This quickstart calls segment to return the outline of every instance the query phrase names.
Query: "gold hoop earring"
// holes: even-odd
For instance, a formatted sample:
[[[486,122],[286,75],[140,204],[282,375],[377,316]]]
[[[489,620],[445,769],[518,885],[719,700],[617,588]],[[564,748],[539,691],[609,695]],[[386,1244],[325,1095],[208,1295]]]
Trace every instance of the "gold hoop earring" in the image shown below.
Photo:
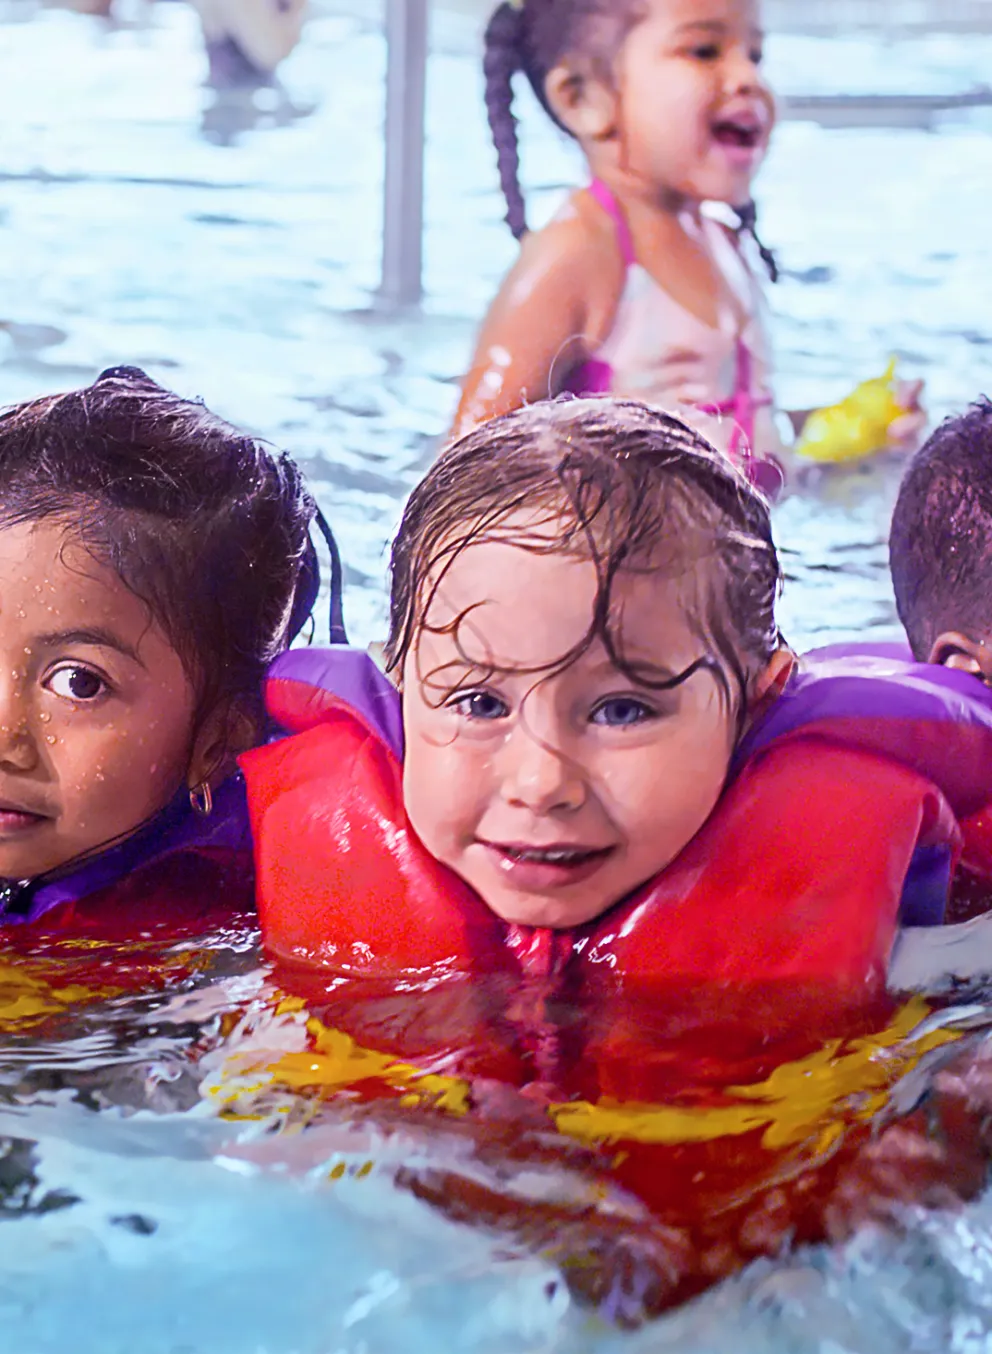
[[[198,816],[205,818],[209,817],[212,812],[213,806],[212,790],[208,782],[203,781],[189,790],[189,796],[191,807]]]

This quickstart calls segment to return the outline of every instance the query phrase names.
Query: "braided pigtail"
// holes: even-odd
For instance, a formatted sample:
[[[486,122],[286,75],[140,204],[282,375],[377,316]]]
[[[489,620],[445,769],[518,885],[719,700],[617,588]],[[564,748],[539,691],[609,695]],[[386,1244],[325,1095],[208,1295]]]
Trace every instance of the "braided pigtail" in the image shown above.
[[[743,206],[735,208],[739,219],[738,234],[745,233],[750,234],[767,269],[770,279],[774,284],[779,278],[779,268],[773,251],[764,245],[758,236],[756,228],[757,208],[753,199]]]
[[[489,123],[497,155],[501,185],[507,205],[506,221],[516,239],[520,240],[527,230],[525,203],[519,180],[519,150],[516,119],[513,113],[513,77],[523,66],[521,53],[524,21],[523,8],[504,0],[493,13],[486,30],[483,66],[485,78],[485,98]]]

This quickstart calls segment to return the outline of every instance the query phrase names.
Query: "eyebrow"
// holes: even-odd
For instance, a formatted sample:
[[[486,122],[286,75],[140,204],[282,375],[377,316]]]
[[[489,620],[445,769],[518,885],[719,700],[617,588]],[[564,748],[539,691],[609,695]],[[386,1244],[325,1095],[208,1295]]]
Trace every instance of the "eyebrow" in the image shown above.
[[[37,636],[35,641],[38,646],[48,648],[55,648],[73,644],[97,646],[113,649],[145,668],[145,665],[135,648],[113,632],[101,627],[91,627],[44,633]]]
[[[631,676],[627,678],[635,685],[648,690],[673,690],[680,686],[700,670],[713,671],[719,670],[719,664],[712,655],[703,654],[680,670],[676,670],[665,665],[646,660],[638,664],[634,659],[631,664],[635,669],[639,668],[646,673],[650,671],[657,674],[657,681]],[[621,669],[616,669],[613,664],[598,665],[589,675],[596,677],[604,674],[607,670],[627,676]]]
[[[728,25],[722,20],[691,20],[683,24],[676,30],[679,35],[689,31],[696,30],[722,34],[727,31]],[[763,33],[761,29],[755,26],[751,30],[753,36],[762,37]]]

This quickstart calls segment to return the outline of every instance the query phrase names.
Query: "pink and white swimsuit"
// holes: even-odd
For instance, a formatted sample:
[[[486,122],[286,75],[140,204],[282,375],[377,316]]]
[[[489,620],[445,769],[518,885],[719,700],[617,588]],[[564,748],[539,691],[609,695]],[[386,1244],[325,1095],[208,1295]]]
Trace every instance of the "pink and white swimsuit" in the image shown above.
[[[607,186],[596,180],[588,190],[615,222],[618,243],[626,266],[626,278],[612,328],[594,355],[571,374],[567,388],[578,394],[612,394],[656,404],[683,417],[726,454],[771,498],[780,490],[784,478],[779,457],[783,446],[775,425],[773,400],[768,384],[772,358],[765,325],[765,304],[760,282],[724,227],[713,219],[685,217],[687,228],[695,232],[726,280],[747,319],[743,327],[731,307],[721,306],[716,327],[708,325],[672,298],[636,260],[631,233],[619,205]]]

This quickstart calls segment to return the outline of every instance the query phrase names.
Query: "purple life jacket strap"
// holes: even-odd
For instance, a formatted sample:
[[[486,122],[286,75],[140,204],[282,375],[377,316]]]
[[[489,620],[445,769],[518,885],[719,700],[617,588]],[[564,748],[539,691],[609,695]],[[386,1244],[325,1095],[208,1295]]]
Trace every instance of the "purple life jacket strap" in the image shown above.
[[[992,797],[992,692],[971,674],[911,660],[904,649],[890,645],[846,645],[818,650],[803,657],[782,694],[743,739],[735,755],[733,772],[775,741],[800,730],[901,761],[934,783],[944,794],[957,816],[965,817],[981,809]]]
[[[345,707],[353,713],[402,761],[404,748],[404,738],[400,694],[366,651],[345,646],[335,646],[330,648],[292,649],[279,656],[270,666],[265,685],[267,690],[273,686],[299,685],[298,701],[303,722],[319,722],[319,718],[308,720],[308,710],[318,710],[325,699]]]

